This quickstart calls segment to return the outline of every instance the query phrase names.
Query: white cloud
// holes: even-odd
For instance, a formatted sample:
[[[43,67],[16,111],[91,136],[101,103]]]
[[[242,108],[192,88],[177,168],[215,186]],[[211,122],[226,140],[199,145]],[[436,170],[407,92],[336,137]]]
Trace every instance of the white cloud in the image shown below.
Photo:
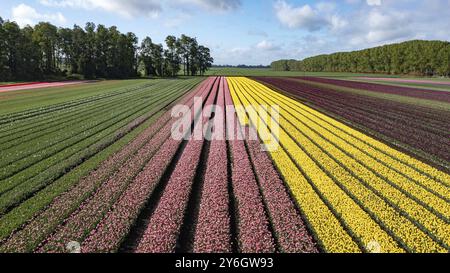
[[[321,28],[322,31],[314,31],[314,28],[307,28],[299,23],[299,27],[291,21],[291,26],[286,22],[284,23],[278,18],[285,27],[290,28],[297,26],[298,32],[290,31],[291,36],[297,35],[295,45],[283,43],[283,58],[294,58],[299,59],[320,54],[355,50],[414,39],[443,40],[449,40],[450,34],[450,0],[429,0],[425,1],[415,0],[344,0],[350,7],[344,8],[338,6],[333,10],[331,5],[325,8],[321,2],[329,3],[323,0],[317,4],[310,7],[314,15],[319,17],[326,22]],[[290,7],[291,11],[299,8],[291,4],[293,0],[278,1],[279,6]],[[320,7],[323,12],[319,12]],[[275,15],[279,17],[275,10]],[[279,4],[284,2],[285,5]]]
[[[130,18],[136,16],[158,17],[166,5],[175,8],[182,9],[193,6],[199,8],[210,11],[214,11],[223,12],[238,9],[241,4],[241,0],[39,0],[41,4],[51,7],[78,8],[89,10],[101,9],[102,10],[118,14],[122,16]]]
[[[340,30],[348,25],[348,21],[339,15],[336,9],[336,4],[333,2],[317,2],[314,6],[306,5],[295,7],[291,5],[284,0],[278,0],[275,5],[275,12],[278,19],[282,25],[292,29],[305,29],[311,32],[320,30],[321,29],[328,29],[334,32]]]
[[[101,9],[109,12],[113,12],[125,17],[130,17],[141,15],[151,17],[157,17],[161,9],[160,1],[154,0],[40,0],[40,3],[46,6],[54,7],[75,8],[82,8],[88,10],[92,10]]]
[[[256,48],[261,50],[268,51],[278,50],[279,48],[279,47],[275,45],[271,42],[266,40],[264,40],[260,42],[256,45]]]
[[[241,0],[174,0],[179,4],[194,5],[205,9],[209,11],[219,12],[223,12],[230,11],[238,9],[241,5]]]
[[[368,0],[366,1],[369,6],[381,6],[382,3],[381,2],[383,1],[379,0]]]
[[[275,3],[275,9],[276,15],[282,25],[292,29],[297,28],[304,28],[310,31],[315,31],[320,29],[323,27],[328,25],[328,22],[321,16],[319,12],[308,5],[298,7],[294,7],[289,4],[286,1],[280,0]]]
[[[63,24],[67,21],[63,14],[59,12],[50,14],[50,13],[43,14],[38,12],[37,10],[32,7],[25,4],[21,4],[12,8],[12,20],[18,23],[22,27],[28,25],[33,25],[41,21],[49,21],[54,23]]]

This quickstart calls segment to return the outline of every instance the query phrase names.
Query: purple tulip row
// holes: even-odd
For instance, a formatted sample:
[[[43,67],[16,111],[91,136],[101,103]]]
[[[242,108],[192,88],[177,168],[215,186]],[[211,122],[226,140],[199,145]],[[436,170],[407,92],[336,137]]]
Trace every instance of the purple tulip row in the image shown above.
[[[124,238],[129,232],[139,213],[155,188],[160,180],[175,154],[182,140],[175,140],[169,137],[162,145],[158,152],[152,158],[146,166],[116,203],[115,203],[107,214],[97,226],[89,235],[82,244],[82,252],[112,252],[117,251]],[[193,93],[206,99],[211,82],[209,79],[199,87],[199,93]],[[162,131],[170,131],[172,127],[174,120],[166,126],[155,138],[165,135]],[[190,106],[193,106],[191,101]]]
[[[440,134],[431,131],[426,131],[420,127],[430,125],[422,119],[419,112],[415,119],[407,118],[402,119],[389,116],[384,112],[389,111],[391,104],[399,104],[391,101],[371,98],[371,103],[366,103],[363,96],[358,96],[326,89],[319,89],[315,87],[290,80],[282,79],[272,79],[265,78],[260,80],[305,99],[317,106],[358,124],[362,125],[377,132],[424,151],[430,154],[448,161],[450,160],[450,140],[448,131]],[[414,106],[408,105],[409,111],[405,110],[408,113],[416,113]],[[449,115],[442,111],[442,116]]]
[[[268,218],[266,216],[263,200],[261,196],[256,178],[253,172],[252,166],[245,146],[245,142],[239,138],[235,138],[229,141],[230,146],[232,170],[232,184],[235,201],[235,205],[237,213],[238,230],[237,231],[238,235],[239,251],[245,253],[271,253],[275,252],[275,243],[270,230]],[[227,131],[232,129],[235,131],[228,131],[228,135],[240,136],[243,131],[239,123],[236,123],[234,119],[227,115]],[[230,96],[226,94],[226,99],[225,104],[232,105]],[[235,126],[228,126],[235,122]]]
[[[252,161],[258,178],[267,209],[274,231],[280,251],[287,253],[314,253],[318,252],[315,242],[309,233],[304,222],[295,207],[295,205],[291,199],[284,183],[280,177],[267,153],[261,150],[261,141],[251,140],[247,142]]]
[[[379,84],[362,82],[350,81],[331,79],[311,77],[302,77],[301,79],[318,82],[320,83],[331,84],[351,88],[367,90],[377,92],[392,94],[401,95],[418,98],[425,99],[440,101],[450,102],[450,93],[446,92],[424,89],[410,88],[406,87],[394,86],[388,86],[383,84]]]
[[[262,195],[279,248],[280,252],[291,253],[314,253],[318,251],[313,239],[310,235],[301,217],[297,212],[294,202],[290,198],[286,186],[280,177],[274,166],[272,161],[266,152],[261,149],[261,142],[258,140],[252,140],[247,137],[246,142],[248,146],[249,154],[247,155],[250,159],[254,167],[254,171],[257,176]],[[246,127],[244,130],[245,136],[256,135],[254,131],[250,132],[253,128]],[[225,96],[225,101],[227,105],[233,105],[229,91]]]
[[[196,225],[194,244],[194,253],[228,253],[232,251],[231,242],[230,223],[229,204],[227,159],[227,147],[225,137],[225,132],[222,130],[218,130],[214,133],[220,134],[220,140],[214,139],[211,141],[210,148],[204,180],[198,218]],[[225,79],[222,77],[217,102],[218,106],[224,109],[224,93],[227,92],[224,88]],[[216,115],[214,123],[225,129],[225,120],[224,115]]]
[[[187,144],[170,178],[155,210],[149,221],[148,225],[136,249],[137,253],[171,253],[175,251],[178,239],[183,222],[197,168],[200,161],[202,148],[205,142],[203,138],[201,139],[190,139]],[[217,95],[218,81],[214,81],[214,85],[211,93],[206,102],[205,107],[213,104]],[[204,112],[202,120],[203,124],[209,120],[209,114]],[[202,126],[199,122],[196,126]],[[193,130],[198,130],[199,127]]]
[[[258,78],[258,80],[265,81],[269,81],[275,84],[289,84],[286,82],[290,82],[290,84],[307,90],[312,89],[319,89],[323,92],[327,92],[327,94],[338,97],[343,96],[347,99],[351,99],[351,106],[358,110],[366,110],[371,112],[378,111],[379,104],[383,104],[385,106],[381,114],[384,116],[391,118],[403,119],[406,125],[418,119],[422,122],[414,124],[419,128],[433,132],[446,132],[450,129],[450,125],[448,121],[450,117],[450,111],[445,111],[424,106],[415,105],[413,108],[410,104],[397,102],[387,99],[380,99],[358,94],[353,94],[348,92],[344,92],[330,88],[319,88],[306,82],[302,82],[287,78]],[[350,101],[345,103],[348,105]],[[357,100],[357,104],[353,103]]]

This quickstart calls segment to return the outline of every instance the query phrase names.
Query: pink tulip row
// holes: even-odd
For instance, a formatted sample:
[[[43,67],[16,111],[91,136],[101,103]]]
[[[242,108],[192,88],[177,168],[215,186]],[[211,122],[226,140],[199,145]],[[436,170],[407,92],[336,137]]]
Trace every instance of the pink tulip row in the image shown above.
[[[170,178],[158,204],[153,214],[150,219],[146,230],[137,247],[136,252],[141,253],[174,253],[180,232],[187,206],[198,164],[199,164],[204,140],[190,139],[187,144]],[[218,81],[215,81],[212,91],[206,102],[205,107],[213,104],[217,93]],[[208,122],[208,113],[203,113],[202,123]],[[202,126],[199,122],[196,126]],[[198,131],[198,128],[193,129]]]
[[[95,227],[105,213],[126,188],[134,177],[141,169],[157,150],[160,145],[170,136],[170,130],[164,130],[159,133],[149,142],[135,155],[129,158],[124,165],[99,188],[93,196],[80,206],[79,210],[70,216],[63,225],[58,226],[56,233],[49,237],[47,241],[44,245],[41,250],[47,252],[54,251],[59,252],[64,251],[66,243],[72,241],[82,241],[89,231]]]
[[[300,215],[296,210],[295,205],[289,196],[284,183],[280,178],[278,173],[275,169],[272,162],[267,153],[261,150],[261,142],[256,140],[247,141],[250,154],[262,191],[262,193],[277,241],[281,252],[290,253],[314,253],[318,252],[317,248],[304,223]]]
[[[165,138],[158,137],[153,137],[161,128],[165,124],[170,120],[170,113],[167,113],[160,118],[150,127],[142,133],[130,144],[102,164],[102,166],[80,181],[78,185],[56,199],[53,204],[34,220],[24,229],[29,232],[20,232],[19,236],[14,236],[18,239],[11,241],[12,245],[18,244],[26,248],[30,248],[30,237],[42,241],[50,231],[59,226],[56,233],[48,238],[44,243],[44,247],[39,251],[51,251],[61,252],[65,250],[65,243],[72,240],[79,240],[84,237],[91,226],[95,224],[102,215],[104,210],[108,209],[108,200],[114,199],[123,187],[135,173],[139,171],[140,166],[169,135],[170,131],[165,133]],[[111,174],[111,170],[117,167],[118,164],[122,167],[104,183],[100,184],[103,181]],[[93,191],[96,194],[80,206],[80,202],[88,197]],[[180,101],[182,103],[198,92],[194,92]],[[63,227],[62,221],[70,215]],[[135,156],[129,157],[135,153],[140,148],[139,152]],[[73,211],[78,207],[81,207],[74,214]],[[11,248],[16,249],[13,245]],[[147,142],[151,139],[151,143]]]
[[[208,158],[203,187],[198,218],[196,226],[194,241],[194,253],[227,253],[232,252],[231,243],[229,205],[227,159],[227,147],[225,139],[225,134],[223,130],[218,130],[214,132],[221,135],[220,140],[213,138],[210,145],[210,152]],[[221,80],[217,102],[218,106],[224,109],[224,84],[225,80],[223,77]],[[214,124],[218,125],[217,127],[225,128],[225,116],[216,114]]]
[[[160,180],[175,154],[181,142],[181,141],[168,138],[162,145],[158,152],[152,158],[143,170],[116,203],[108,213],[86,239],[82,245],[82,252],[112,252],[117,251],[125,235],[129,233],[131,227],[137,218],[141,210]],[[209,80],[199,87],[199,92],[195,94],[200,96],[206,99],[211,84],[213,80]],[[162,130],[170,130],[172,126],[173,123],[167,126]]]
[[[72,188],[67,192],[59,196],[44,210],[38,214],[20,230],[14,234],[3,243],[1,247],[2,251],[17,251],[22,252],[33,251],[38,244],[43,240],[67,217],[76,210],[83,201],[100,186],[103,181],[120,167],[129,157],[135,153],[157,133],[161,128],[165,124],[169,121],[171,117],[170,113],[167,113],[162,116],[151,126],[145,130],[129,144],[103,162],[98,168],[80,180],[77,185]],[[128,130],[129,128],[133,128],[142,123],[144,117],[140,117],[128,125],[124,130]],[[185,103],[194,96],[198,92],[192,92],[181,99],[179,103]]]
[[[269,226],[269,222],[266,216],[264,208],[263,200],[260,194],[258,184],[251,165],[244,141],[235,138],[229,141],[232,159],[232,183],[237,213],[238,229],[238,235],[239,251],[245,253],[271,253],[275,252],[275,244]],[[238,123],[233,126],[227,126],[227,130],[234,127],[235,132],[226,132],[230,135],[238,136],[242,133],[240,124]],[[233,105],[229,92],[225,93],[225,101],[226,105]],[[230,115],[227,115],[227,124],[236,123],[234,118],[230,119]]]
[[[48,237],[45,242],[38,251],[41,252],[64,252],[67,243],[71,241],[82,242],[92,229],[94,229],[111,207],[132,181],[134,176],[137,175],[157,151],[158,149],[170,135],[171,131],[171,126],[165,126],[165,130],[161,131],[133,156],[128,159],[119,170],[104,183],[101,186],[92,197],[82,204],[78,210],[74,213],[62,224],[57,228],[55,233]]]

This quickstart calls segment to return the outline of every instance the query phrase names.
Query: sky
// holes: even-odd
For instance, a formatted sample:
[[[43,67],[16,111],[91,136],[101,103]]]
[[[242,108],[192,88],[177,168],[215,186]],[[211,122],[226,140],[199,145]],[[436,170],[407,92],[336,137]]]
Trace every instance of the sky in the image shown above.
[[[167,35],[178,35],[185,34],[197,38],[199,42],[210,48],[216,64],[229,64],[268,65],[271,61],[281,59],[300,59],[320,54],[354,50],[413,39],[450,40],[450,0],[320,0],[316,1],[308,0],[0,0],[0,16],[4,19],[15,21],[20,25],[33,25],[40,21],[48,21],[60,27],[71,27],[75,24],[84,26],[87,21],[108,26],[116,25],[121,32],[133,32],[141,39],[149,35],[154,42],[162,43]]]

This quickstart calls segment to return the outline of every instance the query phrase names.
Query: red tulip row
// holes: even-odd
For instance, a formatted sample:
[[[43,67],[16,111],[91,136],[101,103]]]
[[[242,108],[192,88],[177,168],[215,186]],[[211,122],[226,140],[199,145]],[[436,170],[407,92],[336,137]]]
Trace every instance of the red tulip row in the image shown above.
[[[181,141],[168,138],[162,145],[159,150],[116,203],[114,204],[112,208],[82,244],[82,252],[110,252],[117,251],[126,234],[128,234],[139,213],[155,188],[175,155]],[[199,92],[195,94],[203,98],[207,97],[212,80],[207,80],[199,88]],[[174,122],[167,124],[163,131],[170,131]],[[166,134],[161,132],[156,138]],[[191,107],[193,102],[190,102]]]
[[[228,253],[232,251],[231,243],[228,186],[227,146],[225,138],[225,131],[220,129],[225,127],[225,118],[223,113],[216,113],[214,121],[216,127],[215,134],[219,139],[213,138],[210,145],[210,152],[208,157],[207,166],[204,179],[198,218],[196,225],[194,244],[194,253]],[[224,109],[224,94],[229,91],[224,89],[225,79],[222,77],[217,102],[218,106]]]
[[[323,78],[309,77],[301,77],[301,79],[323,83],[336,85],[351,88],[361,89],[377,92],[400,95],[432,100],[450,102],[450,93],[446,92],[424,89],[410,88],[406,87],[394,86],[389,86],[382,84],[380,84],[361,82],[340,80]]]
[[[171,176],[155,210],[149,221],[147,228],[142,237],[135,252],[143,253],[170,253],[175,251],[176,246],[183,222],[197,168],[200,161],[202,148],[205,142],[203,138],[197,139],[192,138],[188,142]],[[205,107],[211,106],[214,102],[217,94],[218,81],[215,81],[212,91],[206,102]],[[203,113],[202,124],[198,122],[194,130],[199,130],[199,128],[209,120],[209,113]]]

